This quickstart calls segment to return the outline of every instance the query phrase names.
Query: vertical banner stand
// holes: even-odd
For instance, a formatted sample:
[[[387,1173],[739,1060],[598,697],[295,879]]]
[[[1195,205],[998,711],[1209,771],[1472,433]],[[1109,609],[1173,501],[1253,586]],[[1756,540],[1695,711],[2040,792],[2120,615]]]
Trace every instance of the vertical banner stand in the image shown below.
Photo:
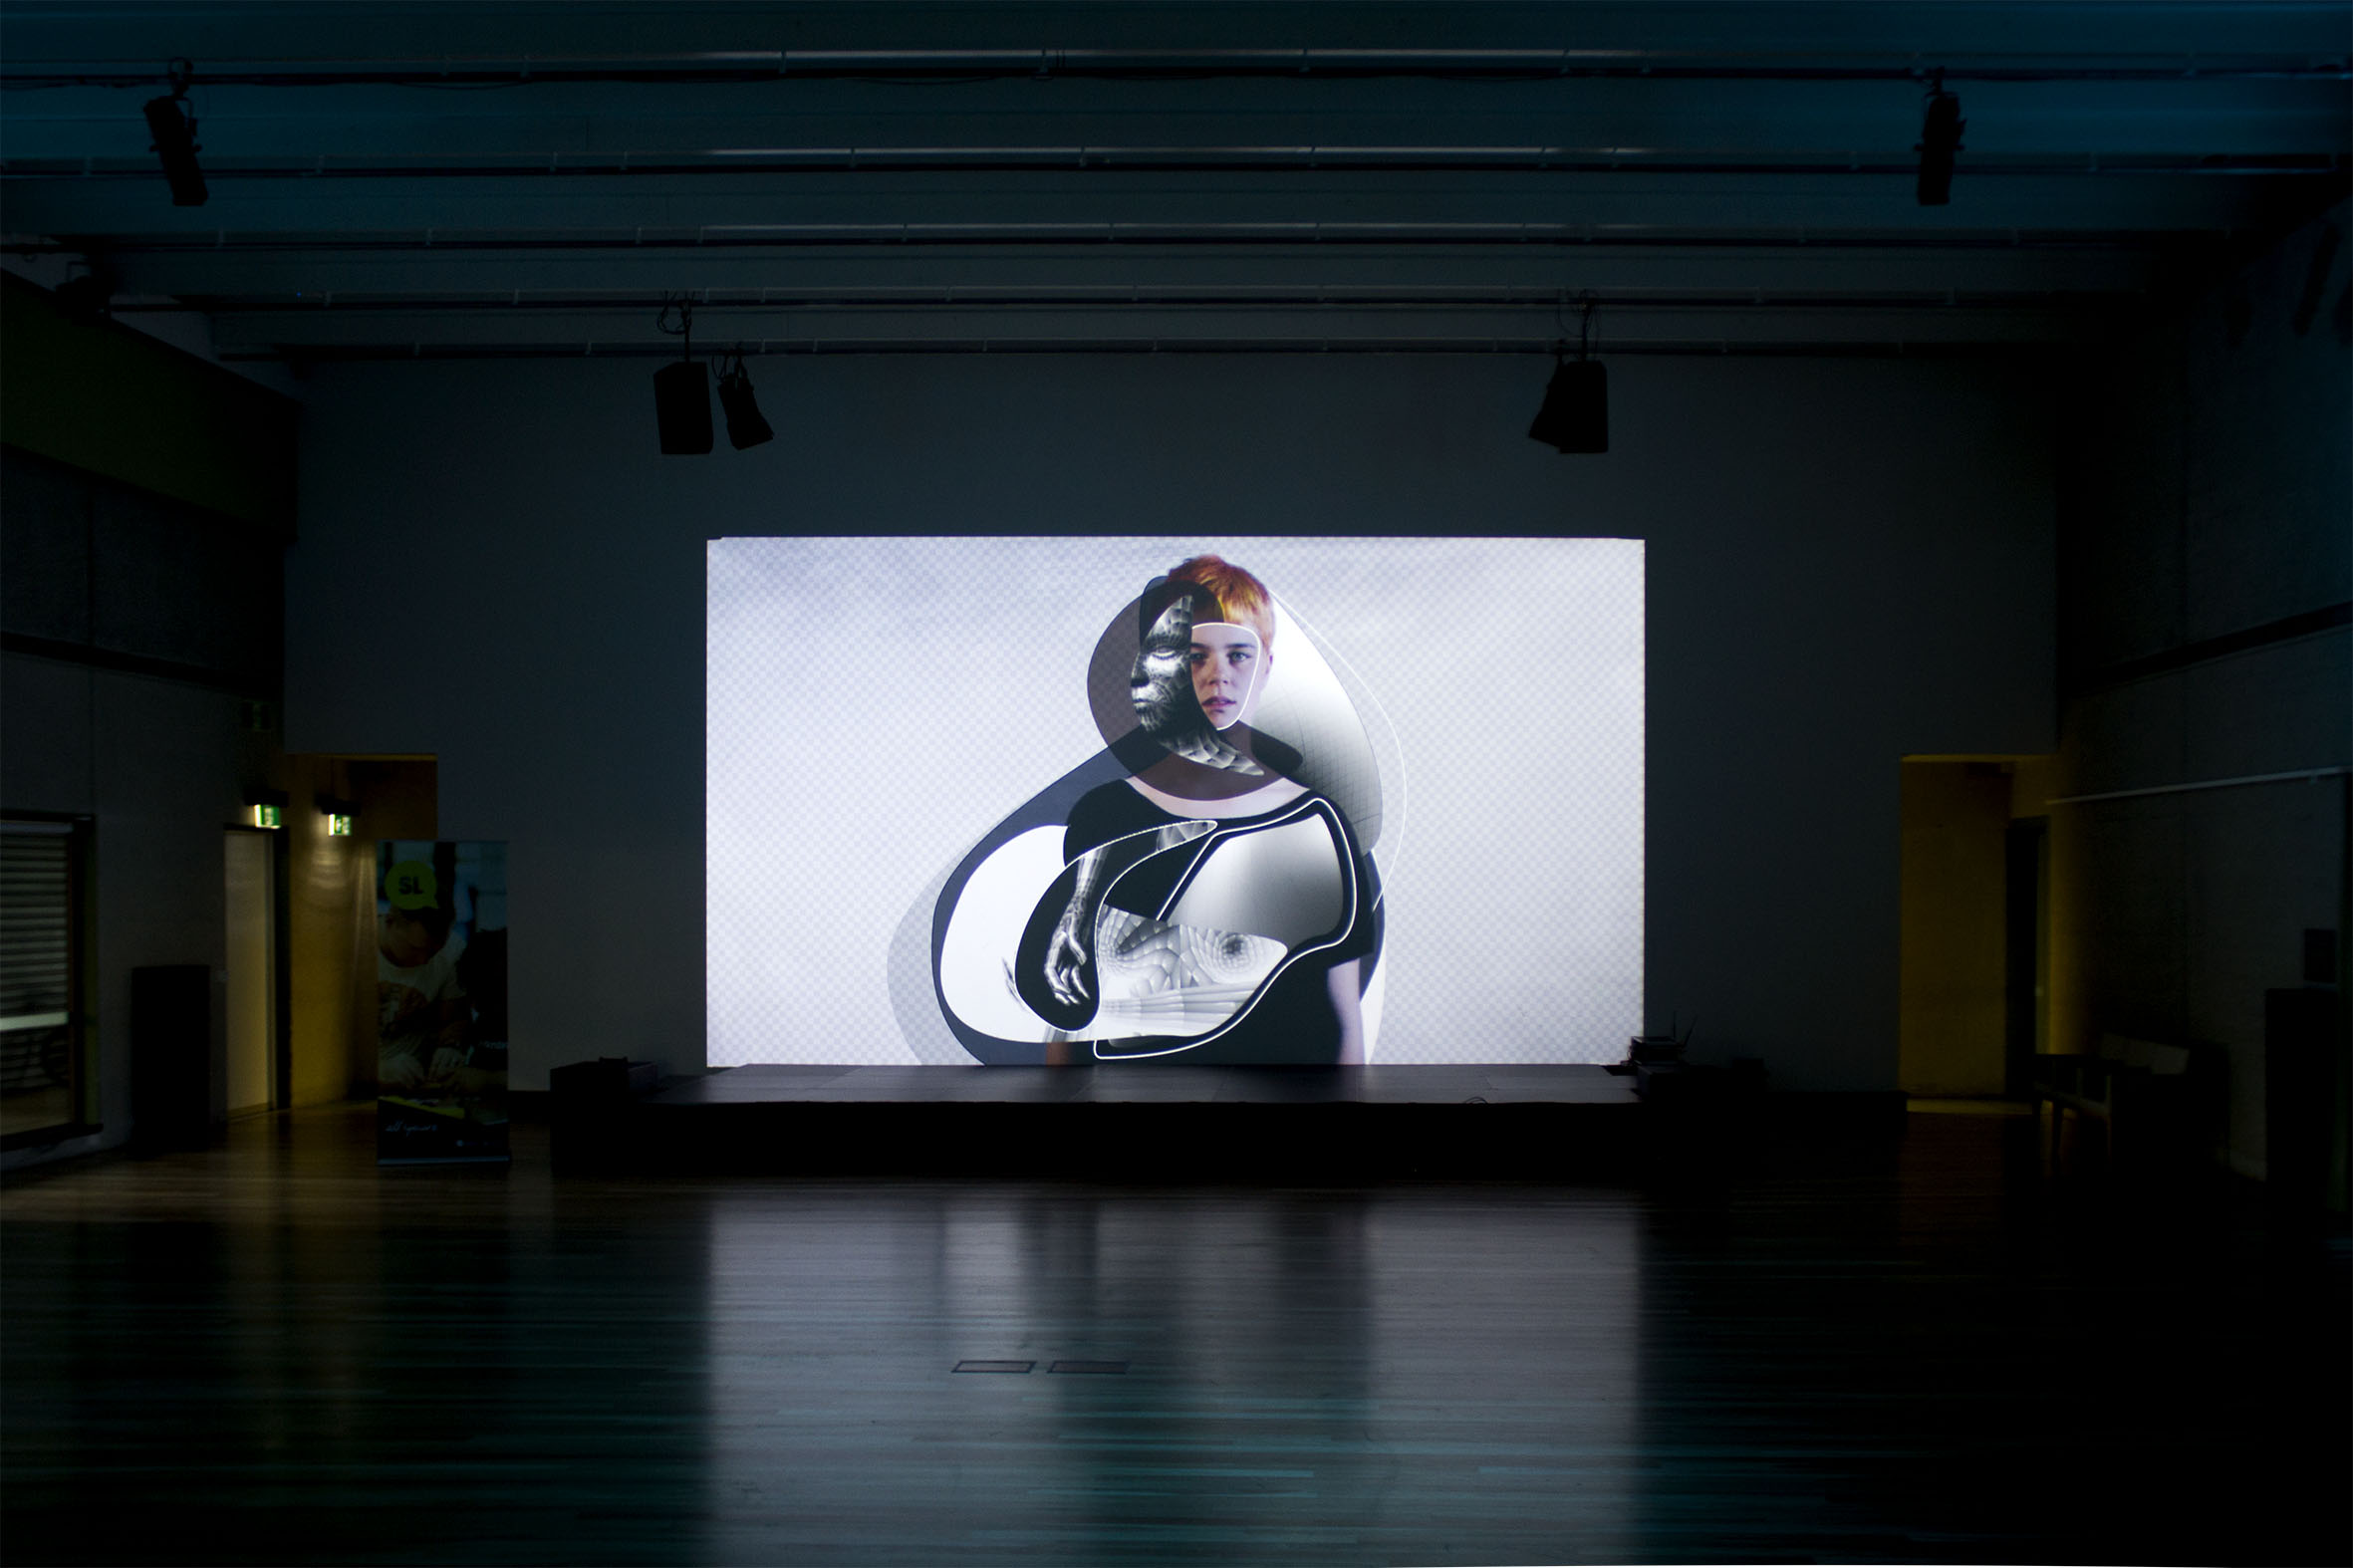
[[[493,841],[379,841],[376,868],[376,939],[378,1043],[378,1156],[383,1165],[508,1163],[506,844]]]

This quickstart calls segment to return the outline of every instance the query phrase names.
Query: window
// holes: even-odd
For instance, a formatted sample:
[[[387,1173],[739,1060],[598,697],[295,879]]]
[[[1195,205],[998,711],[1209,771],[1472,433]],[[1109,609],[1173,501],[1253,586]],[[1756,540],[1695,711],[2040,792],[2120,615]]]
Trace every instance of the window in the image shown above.
[[[81,912],[86,825],[73,821],[10,817],[0,824],[0,1147],[15,1147],[82,1131],[87,1123]]]

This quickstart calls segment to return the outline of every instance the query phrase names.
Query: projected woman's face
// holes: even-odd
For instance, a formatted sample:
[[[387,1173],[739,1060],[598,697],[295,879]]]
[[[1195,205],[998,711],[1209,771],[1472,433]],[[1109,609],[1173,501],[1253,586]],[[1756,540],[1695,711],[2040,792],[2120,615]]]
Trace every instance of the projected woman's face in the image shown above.
[[[1261,640],[1252,628],[1236,624],[1208,622],[1191,627],[1188,659],[1194,693],[1202,711],[1216,729],[1223,731],[1253,711],[1266,659]]]
[[[1147,732],[1164,741],[1198,723],[1197,717],[1187,711],[1181,695],[1191,629],[1191,609],[1181,595],[1163,612],[1143,638],[1132,679],[1132,693],[1138,718]]]
[[[1194,616],[1196,593],[1178,592],[1142,635],[1130,684],[1134,708],[1143,731],[1164,749],[1192,763],[1254,777],[1264,772],[1244,751],[1235,750],[1218,733],[1231,719],[1210,720],[1199,699],[1202,680],[1193,667],[1196,651]],[[1213,624],[1203,622],[1199,630],[1205,633]]]

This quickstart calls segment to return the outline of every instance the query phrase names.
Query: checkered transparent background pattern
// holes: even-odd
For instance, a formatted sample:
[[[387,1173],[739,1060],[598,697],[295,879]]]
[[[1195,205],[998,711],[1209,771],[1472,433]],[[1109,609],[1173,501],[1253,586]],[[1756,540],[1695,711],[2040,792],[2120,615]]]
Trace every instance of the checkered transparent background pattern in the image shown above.
[[[1385,806],[1376,849],[1389,909],[1376,1063],[1616,1062],[1641,1025],[1644,837],[1644,553],[1640,540],[916,537],[717,540],[708,545],[706,848],[709,1063],[899,1064],[968,1060],[937,1021],[926,965],[904,962],[944,876],[995,823],[1103,746],[1086,702],[1087,661],[1107,623],[1155,574],[1210,550],[1256,572],[1326,655],[1367,725]]]

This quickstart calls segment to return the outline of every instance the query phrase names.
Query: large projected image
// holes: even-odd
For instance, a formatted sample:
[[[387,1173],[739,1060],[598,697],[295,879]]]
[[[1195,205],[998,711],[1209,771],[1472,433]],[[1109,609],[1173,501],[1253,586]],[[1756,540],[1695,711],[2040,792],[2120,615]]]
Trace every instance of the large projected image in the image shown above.
[[[1280,640],[1273,596],[1250,572],[1210,555],[1181,562],[1115,615],[1090,660],[1090,707],[1118,777],[1086,787],[1101,765],[1070,775],[997,826],[947,881],[935,968],[944,1015],[962,1046],[980,1061],[1176,1057],[1203,1063],[1360,1063],[1365,1060],[1364,993],[1379,969],[1382,903],[1378,870],[1352,820],[1380,824],[1379,776],[1363,720],[1301,632]]]
[[[707,824],[708,1046],[710,1063],[1106,1063],[1609,1062],[1641,1028],[1644,638],[1642,544],[1620,540],[977,538],[720,539],[709,545]]]

